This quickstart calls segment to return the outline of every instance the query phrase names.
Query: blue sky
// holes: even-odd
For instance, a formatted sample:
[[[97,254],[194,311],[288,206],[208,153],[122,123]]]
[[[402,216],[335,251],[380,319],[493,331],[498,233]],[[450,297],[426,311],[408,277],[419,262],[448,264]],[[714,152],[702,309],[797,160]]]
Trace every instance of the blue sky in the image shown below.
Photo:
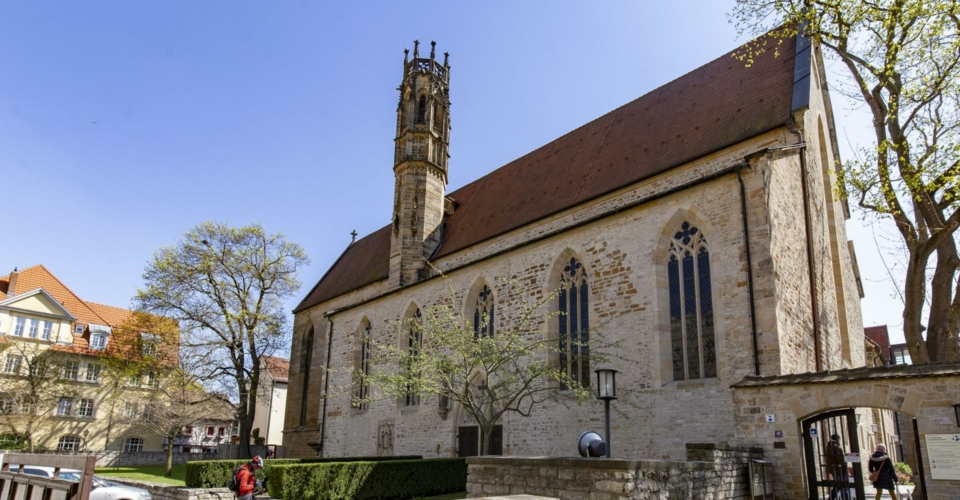
[[[452,130],[449,190],[453,190],[575,128],[735,48],[739,39],[724,15],[733,2],[710,0],[679,2],[610,1],[444,2],[37,1],[6,0],[0,7],[0,181],[4,199],[0,274],[42,262],[84,299],[126,307],[153,252],[205,219],[238,225],[256,221],[304,246],[314,262],[302,272],[303,292],[289,301],[290,310],[348,244],[353,229],[364,235],[387,224],[391,214],[394,117],[404,49],[417,37],[428,51],[431,38],[451,54]],[[867,294],[864,304],[865,325],[889,323],[895,340],[900,333],[900,303],[892,297],[871,231],[850,220]],[[842,149],[847,152],[870,122],[838,103],[837,116]]]

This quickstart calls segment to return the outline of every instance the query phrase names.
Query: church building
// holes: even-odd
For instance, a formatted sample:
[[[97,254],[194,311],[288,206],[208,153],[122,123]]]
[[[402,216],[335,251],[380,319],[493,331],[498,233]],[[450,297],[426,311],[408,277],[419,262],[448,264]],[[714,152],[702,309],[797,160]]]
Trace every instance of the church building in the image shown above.
[[[563,284],[580,293],[559,294],[553,310],[570,312],[545,325],[542,334],[567,347],[572,333],[603,322],[604,335],[622,340],[619,354],[632,362],[619,365],[618,386],[631,391],[632,403],[612,415],[615,458],[684,459],[687,442],[733,443],[738,413],[730,387],[750,375],[781,375],[864,366],[865,344],[860,305],[862,293],[853,246],[845,232],[850,209],[837,184],[838,153],[833,116],[820,49],[803,36],[781,40],[769,36],[756,41],[767,48],[748,64],[730,52],[588,123],[454,191],[447,192],[449,166],[451,69],[448,56],[421,55],[418,44],[404,59],[396,121],[393,214],[383,214],[386,226],[351,243],[296,308],[282,445],[289,457],[328,456],[421,455],[427,458],[476,454],[478,433],[464,412],[428,395],[353,407],[350,394],[331,390],[349,385],[351,367],[365,359],[355,339],[401,343],[395,323],[447,298],[452,287],[466,316],[495,309],[494,331],[517,311],[500,277],[514,278],[546,294]],[[508,455],[575,456],[577,435],[603,428],[602,404],[592,399],[581,404],[554,399],[537,406],[529,417],[506,413],[496,431],[494,452]],[[574,354],[555,361],[590,385],[595,366],[577,366]]]

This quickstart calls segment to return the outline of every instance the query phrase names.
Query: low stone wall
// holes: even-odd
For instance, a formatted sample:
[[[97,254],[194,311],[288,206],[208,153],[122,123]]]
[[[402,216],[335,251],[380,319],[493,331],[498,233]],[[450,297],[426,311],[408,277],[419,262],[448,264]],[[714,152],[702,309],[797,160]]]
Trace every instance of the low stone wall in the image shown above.
[[[235,494],[226,488],[187,488],[164,484],[134,480],[122,478],[116,478],[108,477],[109,480],[120,483],[145,489],[149,491],[153,500],[234,500]],[[262,496],[257,497],[261,499],[266,498]]]
[[[151,465],[166,465],[166,452],[129,452],[107,451],[76,451],[72,452],[62,451],[43,451],[35,454],[49,454],[82,456],[93,455],[97,456],[96,467],[127,467]],[[218,453],[173,453],[173,464],[184,464],[189,461],[208,460],[218,460]],[[7,452],[0,450],[0,455]]]
[[[708,444],[689,444],[688,449],[688,461],[529,457],[473,457],[467,459],[468,471],[467,489],[469,498],[481,498],[486,496],[527,494],[557,498],[561,500],[589,498],[593,500],[708,499],[720,500],[749,498],[748,491],[747,462],[752,458],[762,458],[759,450]]]

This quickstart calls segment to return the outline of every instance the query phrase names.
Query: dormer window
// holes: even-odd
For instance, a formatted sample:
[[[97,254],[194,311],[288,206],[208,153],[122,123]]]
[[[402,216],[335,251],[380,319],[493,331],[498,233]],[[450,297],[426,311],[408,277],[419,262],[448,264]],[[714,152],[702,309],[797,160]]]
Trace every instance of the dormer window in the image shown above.
[[[416,119],[416,123],[420,124],[425,123],[426,101],[425,96],[420,96],[418,101]]]
[[[141,351],[143,356],[148,357],[157,357],[159,340],[160,336],[146,333],[141,333]]]
[[[89,324],[88,326],[90,333],[90,348],[93,350],[102,350],[106,348],[107,342],[107,337],[112,333],[112,329],[107,325]]]
[[[107,335],[99,333],[91,335],[90,348],[96,350],[101,350],[105,349],[107,340]]]
[[[83,334],[84,332],[84,325],[80,324],[76,324],[74,328],[74,332],[77,334]]]

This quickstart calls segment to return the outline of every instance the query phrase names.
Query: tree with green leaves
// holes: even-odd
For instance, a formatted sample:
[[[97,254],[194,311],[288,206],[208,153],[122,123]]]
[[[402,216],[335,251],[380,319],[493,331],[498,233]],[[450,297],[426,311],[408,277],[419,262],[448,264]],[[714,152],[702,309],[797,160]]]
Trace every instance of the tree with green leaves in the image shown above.
[[[164,437],[167,442],[165,476],[172,476],[174,440],[184,429],[212,414],[222,415],[224,404],[233,413],[229,404],[208,393],[203,386],[198,374],[203,372],[198,365],[204,360],[193,350],[180,350],[179,330],[175,321],[143,312],[133,312],[121,325],[114,329],[109,349],[100,359],[102,368],[100,390],[106,393],[105,399],[108,403],[110,423],[107,439],[108,444],[115,423],[128,429],[135,428],[145,433]]]
[[[904,333],[913,362],[922,362],[960,359],[960,285],[960,261],[956,233],[960,223],[960,134],[960,77],[960,4],[955,0],[738,0],[731,16],[742,33],[763,34],[784,38],[796,36],[799,29],[823,48],[825,54],[839,62],[846,80],[840,90],[871,112],[873,137],[870,144],[860,147],[856,158],[835,169],[843,189],[867,215],[894,222],[905,256],[905,268],[901,290],[904,303]],[[749,61],[759,45],[747,44],[738,55]]]
[[[422,396],[436,396],[441,412],[453,405],[470,416],[478,425],[481,435],[480,454],[488,454],[495,426],[508,412],[528,418],[541,403],[553,398],[561,404],[578,403],[593,397],[588,381],[570,372],[567,364],[561,362],[560,344],[556,338],[544,332],[543,326],[551,324],[561,313],[549,312],[549,305],[557,301],[557,293],[536,299],[518,281],[499,279],[504,296],[514,297],[507,310],[497,309],[496,322],[487,311],[466,317],[452,288],[444,299],[392,324],[403,340],[400,344],[374,341],[366,331],[357,332],[353,340],[359,354],[351,368],[352,406],[361,408],[380,400],[403,400],[411,398],[419,402]],[[599,328],[591,328],[588,342],[570,341],[565,344],[563,355],[572,355],[573,366],[597,366],[613,359],[619,343],[606,341]],[[587,332],[582,330],[575,338],[586,339]]]
[[[181,350],[191,350],[203,356],[201,378],[208,384],[224,381],[224,388],[239,400],[238,414],[240,443],[249,446],[263,367],[262,356],[273,354],[284,346],[288,339],[288,314],[284,309],[284,300],[299,290],[298,270],[310,261],[302,247],[289,241],[281,234],[270,234],[258,224],[235,228],[220,223],[206,222],[192,229],[175,245],[162,247],[148,264],[144,273],[144,286],[138,290],[134,302],[139,310],[176,320],[179,325]]]

